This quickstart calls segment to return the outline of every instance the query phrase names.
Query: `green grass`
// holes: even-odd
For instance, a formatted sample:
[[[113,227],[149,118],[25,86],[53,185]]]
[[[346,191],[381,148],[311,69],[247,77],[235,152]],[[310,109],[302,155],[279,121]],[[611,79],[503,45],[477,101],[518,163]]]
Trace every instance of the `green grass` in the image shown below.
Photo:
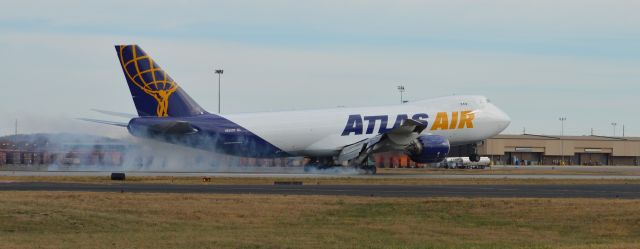
[[[7,248],[640,248],[640,200],[584,199],[476,199],[454,198],[389,198],[365,197],[231,195],[102,193],[44,192],[0,192],[0,248]]]

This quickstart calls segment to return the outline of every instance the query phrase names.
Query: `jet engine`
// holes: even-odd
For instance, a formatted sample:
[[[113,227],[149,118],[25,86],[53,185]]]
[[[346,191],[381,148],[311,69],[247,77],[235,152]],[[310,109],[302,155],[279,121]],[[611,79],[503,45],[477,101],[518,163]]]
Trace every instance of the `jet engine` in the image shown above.
[[[450,147],[449,141],[445,137],[438,135],[421,135],[413,140],[407,148],[406,153],[410,158],[412,160],[417,163],[435,163],[443,161],[449,153]]]

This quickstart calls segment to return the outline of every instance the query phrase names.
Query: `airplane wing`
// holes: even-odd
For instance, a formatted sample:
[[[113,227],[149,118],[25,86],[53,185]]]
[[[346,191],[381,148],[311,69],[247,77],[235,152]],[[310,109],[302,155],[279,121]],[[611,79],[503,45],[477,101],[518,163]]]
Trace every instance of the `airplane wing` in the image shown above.
[[[426,127],[423,123],[412,119],[407,119],[400,126],[385,133],[379,134],[371,138],[365,139],[353,144],[345,146],[341,151],[338,157],[338,161],[341,162],[347,161],[351,164],[361,164],[370,155],[376,152],[394,150],[401,150],[410,145],[411,141],[417,138]]]

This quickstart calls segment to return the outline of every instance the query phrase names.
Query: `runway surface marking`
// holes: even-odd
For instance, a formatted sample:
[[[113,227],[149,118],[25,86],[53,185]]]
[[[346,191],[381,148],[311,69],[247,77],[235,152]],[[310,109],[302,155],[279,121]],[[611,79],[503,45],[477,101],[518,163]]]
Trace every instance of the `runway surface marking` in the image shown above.
[[[408,185],[313,185],[291,186],[265,185],[207,185],[139,184],[120,183],[116,184],[94,184],[30,182],[5,182],[0,184],[0,191],[74,191],[107,192],[160,193],[199,193],[232,194],[265,194],[288,195],[331,195],[362,196],[399,197],[526,197],[537,198],[541,197],[556,198],[615,198],[636,199],[640,198],[640,184],[618,184],[544,185]]]

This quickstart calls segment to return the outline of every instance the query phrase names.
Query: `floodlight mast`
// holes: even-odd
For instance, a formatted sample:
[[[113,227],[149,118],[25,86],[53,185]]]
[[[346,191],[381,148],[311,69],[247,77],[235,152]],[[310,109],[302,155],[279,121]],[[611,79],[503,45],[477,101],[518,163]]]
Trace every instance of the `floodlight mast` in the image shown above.
[[[398,87],[397,85],[397,88],[400,93],[400,103],[403,104],[406,102],[403,99],[403,94],[405,91],[405,87],[403,85],[399,85]]]
[[[215,72],[215,74],[218,74],[218,112],[220,115],[221,111],[221,75],[223,74],[224,70],[220,69],[216,69]]]
[[[562,158],[561,163],[563,165],[565,165],[564,156],[564,121],[568,120],[567,119],[566,117],[561,117],[560,116],[559,121],[561,121],[561,155],[562,153],[561,158]]]

